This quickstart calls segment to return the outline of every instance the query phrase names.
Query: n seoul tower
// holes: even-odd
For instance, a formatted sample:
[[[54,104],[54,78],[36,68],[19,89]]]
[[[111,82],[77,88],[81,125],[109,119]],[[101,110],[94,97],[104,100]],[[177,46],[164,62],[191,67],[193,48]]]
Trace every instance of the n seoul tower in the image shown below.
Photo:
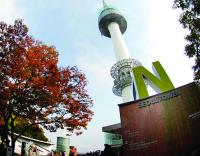
[[[99,29],[102,35],[112,39],[113,44],[114,48],[115,56],[117,62],[112,66],[111,71],[111,76],[112,76],[114,80],[113,93],[118,96],[122,96],[123,103],[124,102],[126,102],[131,101],[136,98],[136,93],[134,85],[134,79],[131,71],[133,67],[139,66],[142,64],[141,63],[134,59],[132,59],[130,55],[122,34],[126,32],[127,26],[127,22],[126,20],[120,12],[116,9],[108,5],[103,0],[103,6],[102,10],[99,15],[98,21]]]

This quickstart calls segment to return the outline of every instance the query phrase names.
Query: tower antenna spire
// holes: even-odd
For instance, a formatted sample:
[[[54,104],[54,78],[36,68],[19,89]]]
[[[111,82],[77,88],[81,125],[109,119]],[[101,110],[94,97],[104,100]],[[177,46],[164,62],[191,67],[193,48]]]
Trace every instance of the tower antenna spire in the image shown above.
[[[105,1],[106,0],[102,0],[102,2],[104,7],[107,5]]]

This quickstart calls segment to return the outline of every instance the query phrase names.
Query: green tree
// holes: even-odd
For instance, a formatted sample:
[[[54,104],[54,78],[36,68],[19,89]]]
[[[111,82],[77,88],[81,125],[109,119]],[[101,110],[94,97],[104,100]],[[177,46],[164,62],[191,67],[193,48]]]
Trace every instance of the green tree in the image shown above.
[[[185,47],[185,54],[190,58],[194,58],[195,60],[195,65],[193,66],[194,74],[194,79],[198,80],[199,78],[200,80],[200,0],[175,0],[174,3],[173,7],[177,9],[181,9],[182,11],[181,15],[179,20],[183,27],[189,31],[189,33],[185,38],[187,42],[186,46]]]
[[[26,130],[23,135],[28,137],[44,141],[48,141],[48,139],[44,134],[44,130],[40,127],[38,126],[40,125],[35,125],[31,127]],[[20,131],[23,131],[23,128],[30,123],[27,122],[29,121],[23,118],[18,118],[15,122],[15,129],[14,133],[18,134],[22,132]]]

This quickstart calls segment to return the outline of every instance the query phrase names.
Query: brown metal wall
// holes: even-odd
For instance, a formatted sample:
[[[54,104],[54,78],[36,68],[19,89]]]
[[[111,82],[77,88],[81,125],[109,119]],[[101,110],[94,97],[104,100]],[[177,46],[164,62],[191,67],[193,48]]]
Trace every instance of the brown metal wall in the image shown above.
[[[178,95],[174,97],[169,98],[165,98],[166,93],[161,94],[150,97],[146,99],[130,103],[123,104],[119,105],[120,107],[120,112],[122,128],[122,134],[124,143],[123,148],[123,155],[126,156],[188,156],[192,155],[192,150],[194,155],[196,149],[200,149],[200,87],[195,84],[196,83],[192,83],[185,86],[178,88],[173,91],[178,93]],[[139,103],[157,98],[158,97],[162,97],[160,102],[157,102],[144,107],[139,108]]]

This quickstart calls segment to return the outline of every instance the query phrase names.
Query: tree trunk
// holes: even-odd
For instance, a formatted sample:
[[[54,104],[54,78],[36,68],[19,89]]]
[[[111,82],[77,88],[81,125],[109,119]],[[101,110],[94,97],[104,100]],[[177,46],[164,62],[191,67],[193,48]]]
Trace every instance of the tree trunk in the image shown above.
[[[3,142],[7,145],[5,146],[9,146],[9,141],[10,143],[8,136],[8,125],[7,122],[4,126],[3,131],[3,140],[4,138]]]
[[[9,142],[10,142],[8,138],[8,126],[5,122],[5,125],[2,127],[1,132],[1,141],[2,141],[0,146],[1,150],[1,152],[2,156],[5,155],[6,155],[6,151],[8,146],[9,146]]]
[[[16,136],[14,136],[15,129],[14,124],[14,122],[16,118],[13,118],[11,115],[11,120],[10,124],[11,128],[10,132],[11,140],[12,154],[13,156],[14,154],[15,148],[15,144],[18,137]]]
[[[11,143],[12,151],[12,155],[14,156],[15,147],[16,139],[12,138],[11,139]]]

